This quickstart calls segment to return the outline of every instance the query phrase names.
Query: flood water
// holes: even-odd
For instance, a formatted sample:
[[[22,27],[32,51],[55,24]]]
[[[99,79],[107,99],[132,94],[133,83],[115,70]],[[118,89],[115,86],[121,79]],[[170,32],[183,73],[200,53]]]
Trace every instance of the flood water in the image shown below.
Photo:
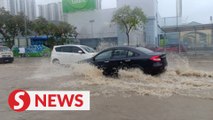
[[[57,89],[64,90],[87,90],[91,91],[91,95],[94,96],[102,95],[107,96],[112,96],[119,95],[123,96],[128,97],[132,95],[148,95],[162,97],[169,97],[173,95],[179,95],[195,97],[210,99],[213,99],[213,61],[211,60],[206,61],[205,59],[196,60],[181,56],[177,55],[168,55],[167,57],[169,64],[166,72],[160,75],[156,76],[152,76],[143,74],[140,70],[130,70],[126,71],[122,70],[119,71],[119,78],[111,78],[102,76],[102,71],[98,70],[97,68],[87,64],[75,64],[68,66],[57,66],[49,64],[49,60],[42,60],[37,66],[35,70],[31,76],[27,78],[28,80],[45,81],[52,83],[56,80],[60,81],[57,86]]]

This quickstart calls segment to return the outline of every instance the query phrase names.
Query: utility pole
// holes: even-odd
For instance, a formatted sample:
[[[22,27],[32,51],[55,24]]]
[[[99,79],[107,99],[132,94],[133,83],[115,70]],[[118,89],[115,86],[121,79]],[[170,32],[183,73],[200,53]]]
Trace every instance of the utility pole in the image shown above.
[[[180,32],[181,32],[179,28],[179,18],[183,17],[182,16],[182,0],[176,0],[176,22],[177,30],[179,38],[178,37],[179,44],[178,48],[179,46],[178,50],[179,48],[179,54],[181,51],[180,52],[181,45],[180,47],[181,41],[181,36]]]
[[[27,9],[26,11],[27,7],[26,0],[24,0],[24,5],[25,3],[24,8],[24,19],[25,33],[25,38],[27,45],[28,48],[28,44],[27,33],[27,17],[26,19],[27,15],[26,12],[27,14]]]
[[[91,37],[93,38],[94,37],[93,24],[95,21],[96,20],[92,20],[88,21],[91,23]]]

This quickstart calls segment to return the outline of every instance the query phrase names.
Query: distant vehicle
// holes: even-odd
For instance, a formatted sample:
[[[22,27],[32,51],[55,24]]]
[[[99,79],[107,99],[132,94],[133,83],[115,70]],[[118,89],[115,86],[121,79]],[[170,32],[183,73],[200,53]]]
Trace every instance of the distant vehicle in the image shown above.
[[[13,51],[12,53],[11,49],[5,46],[0,46],[0,63],[12,63],[14,60]]]
[[[92,57],[96,54],[95,50],[87,46],[81,45],[61,45],[57,46],[54,46],[54,47],[51,54],[51,62],[55,64],[69,64],[74,63],[80,61],[84,59],[87,59]]]
[[[133,47],[125,46],[123,47],[114,47],[104,50],[93,57],[84,61],[94,65],[103,70],[103,74],[107,76],[109,76],[118,75],[119,69],[127,69],[138,68],[144,72],[144,73],[154,75],[164,72],[166,70],[167,62],[166,58],[166,54],[162,53],[154,52],[145,48],[141,47]]]
[[[179,47],[179,44],[167,44],[164,48],[160,47],[155,49],[154,51],[159,52],[173,52],[178,53],[179,51],[182,52],[186,52],[187,51],[185,47],[184,48],[184,44],[183,46],[181,43]],[[180,51],[179,49],[180,48]]]

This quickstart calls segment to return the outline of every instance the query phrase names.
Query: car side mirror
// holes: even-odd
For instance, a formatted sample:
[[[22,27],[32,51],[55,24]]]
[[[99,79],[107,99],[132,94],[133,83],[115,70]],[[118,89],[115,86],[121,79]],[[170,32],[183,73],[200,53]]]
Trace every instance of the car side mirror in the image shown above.
[[[78,53],[80,54],[84,54],[83,51],[79,50]]]

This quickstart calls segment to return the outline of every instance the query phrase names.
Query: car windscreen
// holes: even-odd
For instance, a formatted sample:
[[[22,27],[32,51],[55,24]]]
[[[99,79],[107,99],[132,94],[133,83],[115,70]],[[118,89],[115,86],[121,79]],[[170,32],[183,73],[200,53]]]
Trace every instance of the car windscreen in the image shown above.
[[[86,46],[82,46],[82,47],[86,52],[91,53],[95,53],[95,50],[91,48]]]
[[[148,54],[153,53],[153,51],[142,47],[137,47],[136,49],[146,54]]]
[[[2,52],[6,51],[10,51],[11,50],[7,47],[0,47],[0,51]]]

